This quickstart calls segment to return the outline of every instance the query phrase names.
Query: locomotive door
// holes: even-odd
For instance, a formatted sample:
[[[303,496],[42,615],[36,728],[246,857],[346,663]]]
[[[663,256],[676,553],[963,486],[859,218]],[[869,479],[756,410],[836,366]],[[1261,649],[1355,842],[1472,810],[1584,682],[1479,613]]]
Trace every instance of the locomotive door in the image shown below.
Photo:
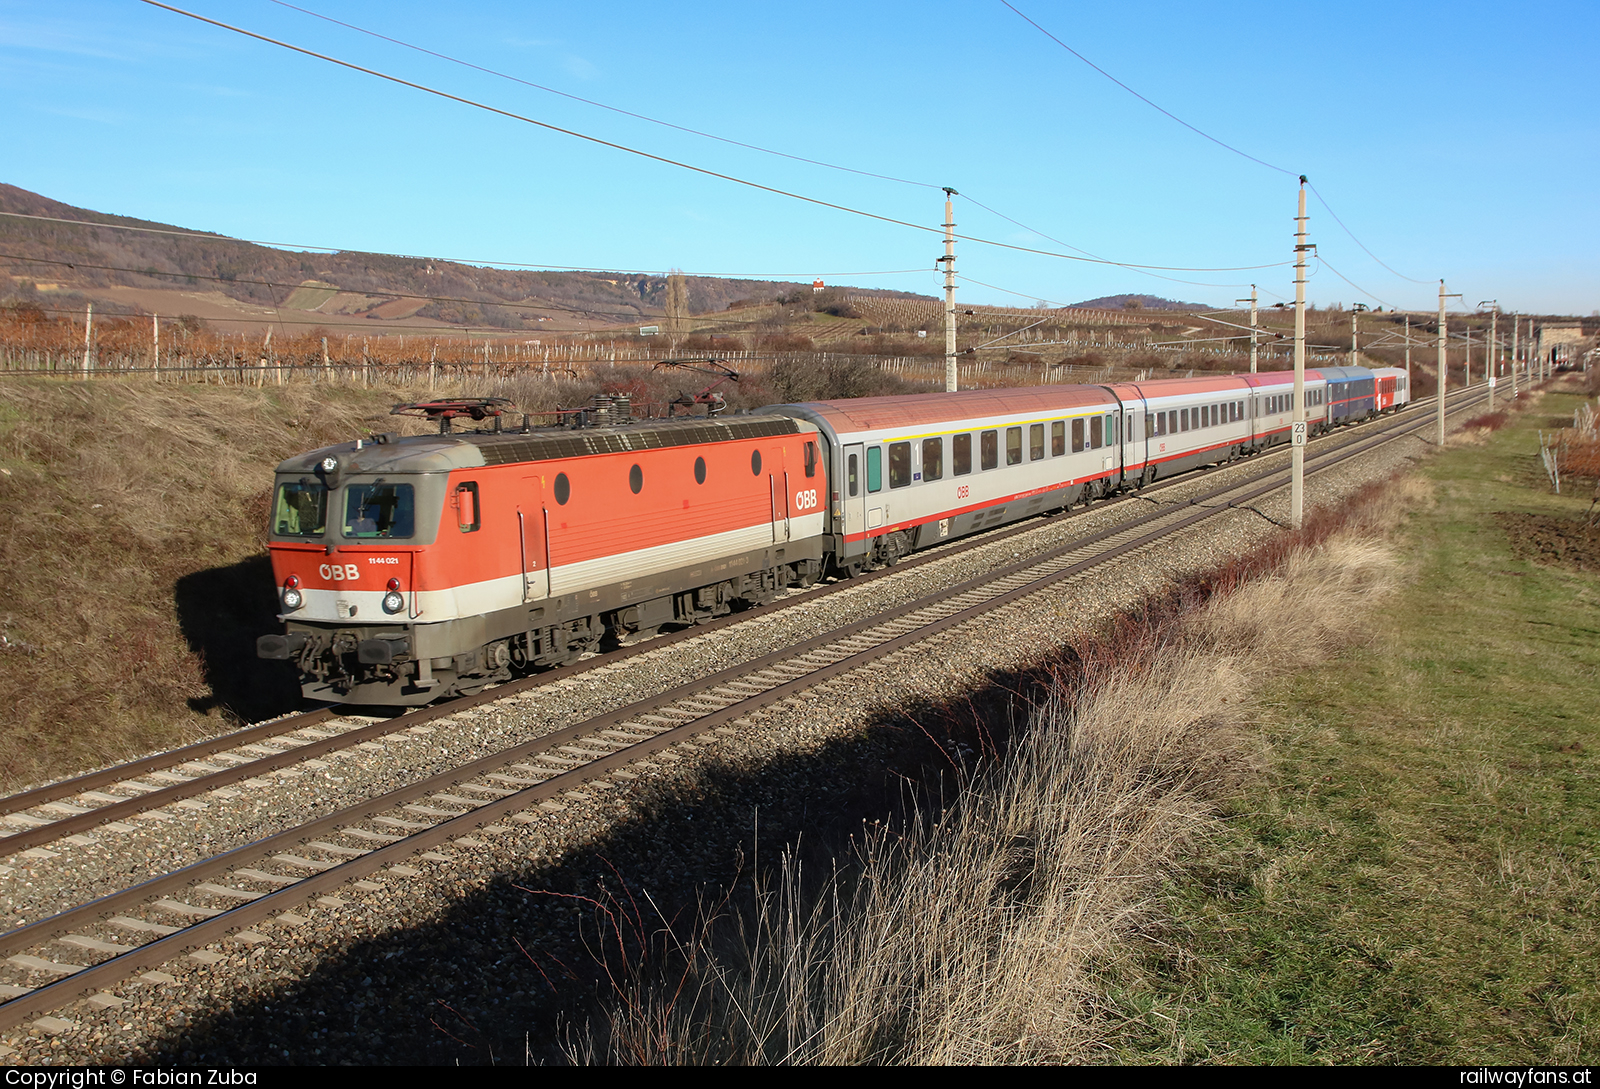
[[[530,476],[522,480],[517,512],[519,539],[519,554],[522,583],[522,601],[527,602],[552,595],[553,590],[549,559],[550,549],[549,518],[544,502],[542,477]]]
[[[866,514],[865,463],[863,446],[858,444],[844,446],[844,461],[843,486],[839,490],[842,498],[844,517],[844,534],[846,538],[858,537],[865,532]]]

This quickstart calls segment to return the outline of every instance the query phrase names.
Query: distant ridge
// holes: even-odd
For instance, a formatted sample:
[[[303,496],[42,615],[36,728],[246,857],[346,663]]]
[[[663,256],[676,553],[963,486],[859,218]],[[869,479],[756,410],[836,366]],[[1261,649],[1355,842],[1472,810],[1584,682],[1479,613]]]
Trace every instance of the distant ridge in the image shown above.
[[[1111,295],[1071,304],[1069,308],[1078,309],[1134,309],[1180,311],[1212,310],[1216,308],[1208,304],[1185,302],[1149,295],[1135,294]]]
[[[666,311],[667,277],[634,272],[524,271],[354,251],[327,253],[292,251],[216,236],[208,238],[79,227],[75,223],[133,226],[160,231],[185,231],[183,227],[79,208],[0,182],[0,211],[68,220],[64,223],[0,216],[0,254],[0,295],[32,300],[36,292],[58,299],[92,297],[104,314],[141,313],[161,304],[164,313],[203,309],[208,294],[222,305],[210,308],[217,313],[249,313],[262,319],[293,311],[305,322],[325,320],[342,328],[405,332],[415,327],[501,330],[507,332],[595,328],[657,319]],[[810,283],[732,279],[687,275],[690,314],[718,313],[734,302],[766,303],[785,293],[810,295]],[[913,299],[922,297],[902,291],[851,287],[855,295]],[[37,258],[55,265],[15,259]]]

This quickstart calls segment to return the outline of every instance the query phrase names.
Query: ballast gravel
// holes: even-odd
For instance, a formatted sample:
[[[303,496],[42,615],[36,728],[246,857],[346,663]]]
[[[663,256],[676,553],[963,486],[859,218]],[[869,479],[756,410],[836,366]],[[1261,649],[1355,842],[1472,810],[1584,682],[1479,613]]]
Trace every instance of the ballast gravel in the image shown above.
[[[571,1017],[595,991],[600,957],[651,948],[667,917],[685,927],[696,903],[742,886],[785,846],[835,840],[866,819],[888,818],[907,734],[922,709],[973,696],[1001,677],[1085,637],[1105,620],[1198,571],[1214,567],[1264,542],[1289,516],[1286,486],[1248,510],[1234,510],[828,682],[584,789],[385,870],[0,1037],[0,1060],[9,1063],[480,1063],[560,1060],[559,1016]],[[1150,503],[1136,500],[1088,507],[1024,533],[792,607],[752,614],[746,622],[418,727],[290,771],[196,799],[205,809],[169,807],[156,816],[5,861],[0,894],[9,928],[490,753],[803,640],[1140,516]],[[1331,504],[1423,456],[1429,445],[1408,436],[1310,479],[1308,508]],[[1288,455],[1283,450],[1188,479],[1151,497],[1176,504]],[[7,963],[0,984],[38,986],[54,977]],[[129,931],[102,924],[80,934],[91,942],[138,944]],[[72,945],[54,943],[46,956],[69,963]]]

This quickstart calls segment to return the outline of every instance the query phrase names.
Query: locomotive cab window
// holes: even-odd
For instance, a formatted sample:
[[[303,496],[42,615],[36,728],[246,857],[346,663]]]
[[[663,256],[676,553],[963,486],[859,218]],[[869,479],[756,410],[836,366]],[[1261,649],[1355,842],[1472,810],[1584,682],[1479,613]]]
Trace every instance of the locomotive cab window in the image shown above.
[[[889,444],[889,484],[891,488],[900,488],[910,484],[912,475],[911,460],[911,443],[909,441]]]
[[[980,438],[980,444],[981,466],[983,470],[990,470],[998,467],[998,432],[994,430],[982,431]]]
[[[953,450],[953,475],[962,475],[969,474],[972,470],[972,437],[970,433],[964,433],[953,436],[952,442]]]
[[[411,484],[387,484],[379,482],[368,484],[350,484],[346,490],[346,506],[343,530],[346,538],[411,538],[414,533],[414,493]]]
[[[279,484],[273,519],[273,532],[278,535],[288,536],[321,537],[325,531],[327,489],[320,481]]]
[[[456,510],[458,529],[464,533],[475,532],[481,527],[478,485],[476,481],[459,483],[452,496],[452,504]]]
[[[931,481],[941,479],[943,474],[943,438],[931,438],[923,441],[922,446],[922,472],[924,481]]]

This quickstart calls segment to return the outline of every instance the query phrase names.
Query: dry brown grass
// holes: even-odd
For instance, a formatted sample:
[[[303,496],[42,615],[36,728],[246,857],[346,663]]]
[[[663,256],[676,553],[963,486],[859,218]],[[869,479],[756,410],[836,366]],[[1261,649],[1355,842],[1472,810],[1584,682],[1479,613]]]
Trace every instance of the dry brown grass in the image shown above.
[[[263,555],[267,497],[275,462],[300,450],[395,426],[386,412],[398,393],[287,386],[280,389],[158,385],[138,379],[79,382],[0,378],[0,568],[5,577],[0,619],[0,787],[9,789],[225,729],[234,720],[290,709],[297,697],[292,678],[263,669],[253,656],[254,635],[275,628],[272,583]]]
[[[1380,532],[1402,505],[1419,499],[1409,484],[1369,494],[1293,547],[1282,546],[1234,565],[1173,600],[1208,605],[1150,610],[1139,622],[1114,626],[1097,646],[1084,648],[1081,668],[1061,671],[1051,696],[1002,759],[972,777],[949,807],[930,807],[903,828],[870,831],[850,859],[815,890],[790,857],[770,885],[759,885],[751,912],[706,913],[693,933],[662,927],[677,967],[650,982],[620,986],[602,1035],[573,1048],[575,1060],[658,1064],[759,1063],[1043,1063],[1087,1061],[1106,1055],[1119,1029],[1102,998],[1106,970],[1126,955],[1130,934],[1150,917],[1155,887],[1215,828],[1217,804],[1260,765],[1251,724],[1253,693],[1270,677],[1304,666],[1361,637],[1362,609],[1393,586],[1398,562]]]

